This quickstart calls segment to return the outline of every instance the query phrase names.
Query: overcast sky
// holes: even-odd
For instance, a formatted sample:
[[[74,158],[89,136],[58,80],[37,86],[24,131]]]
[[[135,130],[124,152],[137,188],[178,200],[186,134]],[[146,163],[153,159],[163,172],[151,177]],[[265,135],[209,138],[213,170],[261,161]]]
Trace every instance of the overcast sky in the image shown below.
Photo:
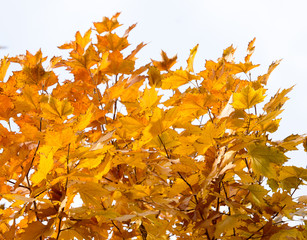
[[[253,63],[261,64],[257,71],[252,72],[252,77],[265,72],[272,61],[283,58],[282,63],[272,74],[268,84],[268,99],[280,88],[286,88],[296,85],[293,91],[289,95],[291,99],[286,103],[280,129],[273,139],[280,139],[292,133],[307,134],[307,50],[306,46],[307,40],[307,1],[301,0],[259,0],[255,1],[243,0],[220,0],[210,1],[202,0],[96,0],[14,0],[6,1],[2,0],[0,12],[0,46],[5,46],[5,49],[0,49],[0,57],[8,54],[12,56],[19,54],[24,54],[27,49],[34,54],[40,47],[45,56],[61,55],[61,51],[56,47],[75,38],[75,33],[78,29],[83,33],[92,26],[92,22],[101,21],[103,16],[110,17],[117,12],[122,12],[119,20],[126,27],[134,23],[138,23],[137,27],[130,33],[130,43],[134,46],[141,42],[149,43],[138,56],[140,64],[146,63],[151,59],[159,59],[161,50],[165,50],[170,56],[178,54],[179,63],[184,65],[190,49],[199,43],[199,50],[195,60],[196,70],[200,71],[203,67],[206,59],[216,59],[221,56],[223,49],[233,44],[237,49],[236,61],[243,61],[248,42],[256,36],[256,49],[252,59]],[[307,155],[303,152],[289,155],[297,165],[306,166]]]

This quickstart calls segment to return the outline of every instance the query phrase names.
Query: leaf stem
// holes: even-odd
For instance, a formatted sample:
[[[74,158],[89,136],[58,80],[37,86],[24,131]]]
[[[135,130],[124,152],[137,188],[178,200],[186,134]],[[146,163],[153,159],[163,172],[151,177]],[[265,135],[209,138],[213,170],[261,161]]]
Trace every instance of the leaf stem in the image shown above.
[[[211,111],[209,107],[207,107],[208,114],[211,121],[213,124],[213,119],[211,113]]]

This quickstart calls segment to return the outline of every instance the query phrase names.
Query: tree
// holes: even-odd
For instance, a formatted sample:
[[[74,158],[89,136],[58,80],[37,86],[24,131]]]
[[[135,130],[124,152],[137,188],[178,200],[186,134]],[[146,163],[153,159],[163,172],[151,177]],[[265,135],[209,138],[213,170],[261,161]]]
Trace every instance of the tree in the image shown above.
[[[198,73],[193,70],[193,63],[198,45],[191,50],[186,67],[172,70],[178,56],[170,57],[162,50],[162,60],[153,62],[135,69],[136,54],[147,44],[141,43],[127,56],[128,36],[135,25],[130,26],[121,37],[115,31],[120,25],[117,14],[110,18],[104,18],[82,36],[80,32],[76,33],[75,40],[58,48],[69,50],[69,58],[52,57],[48,67],[43,66],[47,59],[40,50],[34,55],[28,52],[24,55],[2,58],[0,70],[0,142],[1,146],[0,163],[0,198],[3,203],[0,210],[0,233],[2,239],[167,239],[171,236],[178,239],[307,239],[307,233],[304,220],[301,225],[289,226],[287,222],[295,216],[304,218],[307,207],[307,195],[294,199],[293,194],[307,179],[307,169],[299,167],[286,165],[288,158],[285,154],[303,143],[306,151],[307,137],[293,134],[280,141],[272,141],[269,134],[277,131],[280,121],[278,117],[292,87],[279,91],[265,103],[266,84],[271,73],[280,62],[273,62],[265,74],[252,79],[250,71],[257,66],[250,61],[254,48],[255,38],[249,44],[244,62],[236,63],[233,57],[235,49],[231,46],[224,50],[222,57],[215,61],[206,61],[204,70]],[[63,67],[73,76],[71,80],[60,81],[53,69]],[[5,75],[10,63],[17,63],[22,67],[6,79]],[[90,40],[94,33],[96,41]]]

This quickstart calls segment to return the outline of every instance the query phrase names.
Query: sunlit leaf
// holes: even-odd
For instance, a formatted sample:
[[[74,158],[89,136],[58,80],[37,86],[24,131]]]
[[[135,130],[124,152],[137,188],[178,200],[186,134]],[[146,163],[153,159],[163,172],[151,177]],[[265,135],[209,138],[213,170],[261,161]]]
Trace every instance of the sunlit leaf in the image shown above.
[[[194,59],[197,52],[198,47],[199,45],[197,44],[194,48],[190,50],[190,54],[188,59],[187,62],[187,66],[186,71],[190,72],[194,72],[193,63],[194,65]]]
[[[55,120],[59,119],[63,120],[69,115],[73,112],[73,108],[70,103],[67,99],[61,101],[51,96],[50,96],[47,101],[47,102],[42,104],[42,109],[43,115],[46,119]]]
[[[279,165],[287,161],[287,157],[281,152],[278,149],[270,147],[260,144],[250,144],[248,147],[248,154],[252,161],[252,168],[254,172],[260,175],[263,175],[269,178],[272,177],[276,177],[276,175],[272,164],[279,164]]]
[[[44,146],[39,148],[39,163],[37,171],[32,175],[31,179],[33,182],[33,183],[37,184],[46,179],[47,174],[48,174],[53,167],[54,163],[53,157],[55,152],[57,151],[57,148],[53,146]]]

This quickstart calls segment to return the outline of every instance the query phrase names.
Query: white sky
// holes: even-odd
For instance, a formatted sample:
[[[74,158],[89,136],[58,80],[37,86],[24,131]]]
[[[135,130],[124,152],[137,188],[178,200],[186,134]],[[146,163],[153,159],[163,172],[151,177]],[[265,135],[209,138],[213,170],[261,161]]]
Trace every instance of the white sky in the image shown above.
[[[302,134],[307,132],[307,49],[305,45],[307,41],[307,0],[259,0],[255,1],[247,0],[150,0],[51,0],[1,0],[0,17],[0,46],[5,46],[5,49],[0,49],[0,56],[24,54],[27,49],[34,54],[40,47],[45,56],[59,55],[63,52],[56,47],[75,38],[75,31],[80,30],[82,34],[92,26],[92,22],[101,21],[103,16],[110,17],[117,12],[122,12],[119,21],[124,24],[123,29],[137,22],[137,26],[130,34],[130,43],[134,46],[141,42],[150,43],[139,53],[140,64],[146,63],[151,59],[159,59],[161,50],[165,50],[170,56],[178,54],[180,64],[184,65],[190,49],[199,43],[199,49],[195,59],[196,71],[200,71],[203,67],[206,59],[216,59],[221,56],[223,49],[233,44],[237,49],[237,60],[242,61],[249,41],[256,37],[256,49],[252,59],[253,63],[262,64],[251,76],[265,72],[272,61],[283,58],[282,62],[269,79],[268,88],[268,99],[280,88],[286,88],[296,85],[290,95],[290,99],[286,104],[280,129],[273,139],[280,139],[294,133]],[[307,166],[307,155],[301,149],[300,153],[288,154],[292,158],[291,163],[301,166]]]

